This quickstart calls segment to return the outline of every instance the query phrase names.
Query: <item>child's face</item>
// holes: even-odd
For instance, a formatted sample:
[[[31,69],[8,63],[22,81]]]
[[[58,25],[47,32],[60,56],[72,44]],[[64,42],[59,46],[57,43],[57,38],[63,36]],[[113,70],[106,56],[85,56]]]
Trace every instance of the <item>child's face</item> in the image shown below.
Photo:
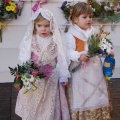
[[[78,17],[74,19],[76,20],[74,20],[77,26],[80,27],[80,28],[85,30],[91,27],[92,21],[92,15],[86,14],[82,14]]]
[[[50,25],[50,21],[46,20],[41,20],[43,21],[38,21],[35,25],[36,30],[36,34],[40,35],[42,37],[47,37],[51,34]]]

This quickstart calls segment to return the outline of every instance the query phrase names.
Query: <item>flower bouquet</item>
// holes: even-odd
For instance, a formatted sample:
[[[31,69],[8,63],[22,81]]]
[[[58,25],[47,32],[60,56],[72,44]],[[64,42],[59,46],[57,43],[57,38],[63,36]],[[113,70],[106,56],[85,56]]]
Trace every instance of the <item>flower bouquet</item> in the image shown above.
[[[72,2],[64,1],[61,6],[60,8],[62,11],[66,20],[67,20],[67,23],[68,25],[69,24],[70,18],[72,14],[73,9],[73,5]],[[68,26],[67,24],[66,27],[64,32],[67,32],[68,30]]]
[[[96,1],[98,0],[88,0],[88,4],[91,5],[91,6],[93,10],[93,17],[97,19],[97,20],[103,22],[103,23],[110,22],[112,23],[111,26],[112,31],[114,28],[115,22],[116,24],[119,20],[120,22],[120,8],[118,0],[108,0],[104,1],[106,0],[99,2]]]
[[[110,33],[103,31],[102,26],[99,30],[99,33],[95,35],[92,35],[88,41],[88,54],[91,56],[98,55],[105,56],[104,62],[103,65],[103,73],[106,79],[109,80],[110,80],[113,74],[113,72],[115,65],[115,58],[114,60],[113,56],[109,55],[112,49],[113,49],[113,45],[110,39],[107,38],[107,37]]]
[[[25,89],[24,94],[28,92],[29,90],[33,90],[33,91],[37,89],[37,85],[42,78],[44,78],[45,81],[51,74],[52,70],[52,66],[48,65],[48,64],[43,66],[37,67],[36,66],[33,61],[29,60],[31,61],[26,61],[28,62],[24,63],[21,65],[18,64],[17,67],[13,68],[9,67],[11,75],[14,75],[15,76],[14,81],[14,83],[13,83],[16,89],[20,90],[23,86]]]
[[[92,57],[96,55],[102,56],[106,57],[105,58],[103,66],[103,73],[106,79],[109,80],[110,80],[111,76],[112,77],[114,66],[115,68],[115,59],[110,55],[109,55],[112,49],[113,49],[113,45],[110,39],[107,38],[107,36],[111,33],[106,32],[101,28],[103,27],[100,27],[99,32],[97,34],[93,35],[90,35],[92,36],[88,39],[87,44],[88,42],[88,53],[90,57]],[[80,62],[80,64],[74,68],[73,67],[72,72],[74,72],[81,67],[82,62]]]
[[[0,42],[2,42],[2,38],[1,35],[2,33],[1,32],[2,28],[6,26],[7,21],[10,21],[14,19],[16,19],[18,18],[16,17],[21,15],[21,13],[23,6],[23,2],[22,2],[19,0],[18,2],[10,0],[0,0]]]
[[[113,45],[110,39],[107,38],[107,36],[111,33],[106,32],[101,28],[103,27],[100,27],[99,32],[97,34],[93,35],[92,34],[90,38],[89,38],[87,42],[88,44],[88,54],[91,56],[97,55],[101,55],[104,56],[105,54],[105,56],[109,54],[113,48]]]
[[[72,12],[73,6],[71,4],[71,2],[65,1],[64,1],[61,6],[62,7],[60,7],[64,15],[64,17],[65,17],[68,22],[69,20]]]

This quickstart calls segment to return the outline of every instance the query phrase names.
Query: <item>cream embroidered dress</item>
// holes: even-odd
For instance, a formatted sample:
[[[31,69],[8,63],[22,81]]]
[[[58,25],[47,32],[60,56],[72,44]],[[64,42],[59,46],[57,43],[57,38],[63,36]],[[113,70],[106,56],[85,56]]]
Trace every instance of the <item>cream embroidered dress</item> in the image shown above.
[[[109,108],[109,103],[107,89],[106,82],[104,78],[102,68],[102,64],[101,59],[97,56],[93,56],[95,57],[91,57],[88,62],[82,63],[81,68],[77,70],[77,71],[73,73],[71,71],[71,77],[69,80],[69,85],[67,91],[67,96],[69,103],[70,110],[71,116],[71,120],[108,120],[110,119]],[[69,30],[66,34],[67,50],[67,54],[68,62],[70,66],[70,70],[71,70],[79,64],[78,58],[79,58],[82,53],[87,53],[88,49],[87,42],[88,38],[93,34],[94,34],[94,30],[92,26],[89,30],[83,30],[78,27],[79,26],[73,25],[72,25]],[[84,45],[83,49],[84,50],[78,51],[81,49],[76,47],[80,47],[80,44]],[[81,40],[81,44],[80,42]]]
[[[16,107],[15,111],[17,115],[19,115],[22,119],[23,120],[70,120],[69,115],[67,103],[64,92],[64,88],[58,84],[58,71],[56,67],[57,63],[57,61],[56,59],[58,54],[57,47],[57,46],[53,40],[53,38],[54,37],[50,36],[47,38],[43,38],[38,35],[37,35],[33,37],[31,45],[31,52],[35,54],[37,57],[37,59],[35,58],[32,59],[41,66],[44,65],[48,64],[52,66],[53,68],[51,75],[48,79],[41,79],[37,84],[38,89],[34,91],[30,91],[28,92],[29,93],[23,94],[24,88],[22,88],[19,92],[17,99]]]

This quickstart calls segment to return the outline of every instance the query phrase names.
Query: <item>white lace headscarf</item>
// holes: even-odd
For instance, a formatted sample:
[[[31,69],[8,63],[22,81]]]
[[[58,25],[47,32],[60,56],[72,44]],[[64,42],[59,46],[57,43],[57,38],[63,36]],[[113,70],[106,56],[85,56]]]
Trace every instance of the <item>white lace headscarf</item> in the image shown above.
[[[58,26],[54,17],[52,13],[48,10],[44,8],[39,8],[34,14],[31,18],[29,24],[28,23],[28,28],[26,33],[20,45],[20,49],[19,58],[22,63],[25,62],[30,59],[31,55],[31,43],[33,35],[34,23],[34,21],[41,12],[41,15],[46,19],[50,21],[50,27],[51,31],[53,34],[53,41],[57,44],[58,52],[58,61],[57,66],[59,73],[60,76],[65,77],[69,77],[70,75],[68,69],[68,67],[66,59],[65,44],[65,42],[61,36]]]

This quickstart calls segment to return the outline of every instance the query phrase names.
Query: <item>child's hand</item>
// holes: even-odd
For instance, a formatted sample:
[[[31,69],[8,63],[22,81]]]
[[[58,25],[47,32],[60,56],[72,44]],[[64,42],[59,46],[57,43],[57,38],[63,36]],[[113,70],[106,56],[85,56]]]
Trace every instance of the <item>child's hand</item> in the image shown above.
[[[110,51],[109,56],[110,54],[113,58],[114,56],[114,52],[112,51]]]
[[[60,84],[63,86],[67,86],[68,84],[68,82],[61,82]]]
[[[77,59],[80,61],[87,62],[89,59],[89,55],[87,54],[81,54],[79,58]]]

